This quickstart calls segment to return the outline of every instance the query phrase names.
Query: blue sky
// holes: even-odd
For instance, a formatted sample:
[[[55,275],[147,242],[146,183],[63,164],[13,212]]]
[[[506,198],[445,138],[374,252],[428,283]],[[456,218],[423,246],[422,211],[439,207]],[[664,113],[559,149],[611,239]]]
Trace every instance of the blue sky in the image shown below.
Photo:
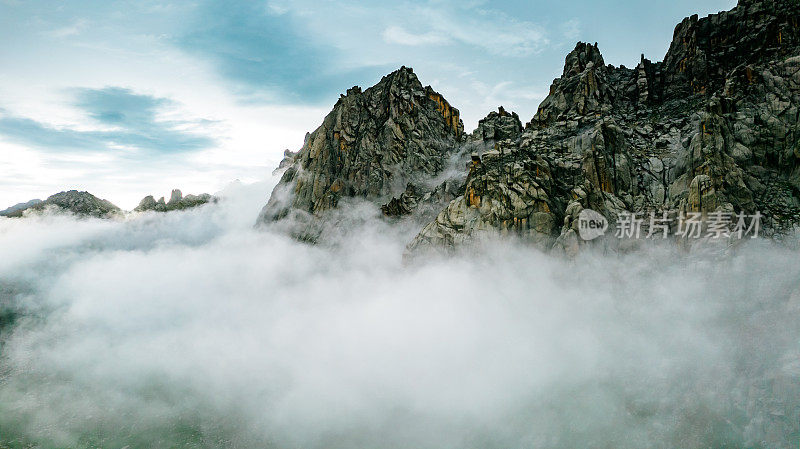
[[[0,155],[0,207],[71,188],[84,188],[129,208],[147,194],[162,195],[174,186],[187,191],[216,191],[233,178],[248,181],[266,178],[285,148],[298,149],[305,133],[317,126],[341,93],[355,84],[367,87],[401,65],[412,66],[424,84],[430,84],[461,110],[467,130],[499,104],[516,111],[528,121],[562,69],[564,58],[578,40],[598,43],[608,64],[635,66],[641,53],[653,60],[663,59],[676,24],[690,14],[705,15],[734,7],[735,0],[611,1],[432,1],[362,2],[294,0],[244,1],[42,1],[0,0]]]
[[[206,149],[217,144],[212,136],[193,132],[186,127],[202,127],[207,121],[194,122],[161,120],[156,118],[159,111],[173,104],[169,99],[137,94],[129,89],[116,87],[107,87],[100,89],[80,88],[74,90],[74,106],[99,126],[110,126],[111,130],[81,130],[70,128],[60,128],[25,117],[18,117],[8,113],[0,117],[0,133],[6,140],[15,141],[42,151],[72,152],[112,152],[116,149],[132,148],[138,151],[142,157],[151,157],[166,153],[173,153]]]

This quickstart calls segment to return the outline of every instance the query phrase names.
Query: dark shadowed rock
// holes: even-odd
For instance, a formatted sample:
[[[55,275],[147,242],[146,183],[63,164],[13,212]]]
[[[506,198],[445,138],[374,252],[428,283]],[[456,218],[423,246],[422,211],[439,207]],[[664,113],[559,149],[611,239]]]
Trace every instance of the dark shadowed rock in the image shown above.
[[[416,191],[416,187],[412,184],[408,184],[406,190],[401,194],[399,198],[392,198],[389,203],[388,203],[380,207],[384,215],[394,217],[398,217],[411,214],[416,208],[420,197]]]

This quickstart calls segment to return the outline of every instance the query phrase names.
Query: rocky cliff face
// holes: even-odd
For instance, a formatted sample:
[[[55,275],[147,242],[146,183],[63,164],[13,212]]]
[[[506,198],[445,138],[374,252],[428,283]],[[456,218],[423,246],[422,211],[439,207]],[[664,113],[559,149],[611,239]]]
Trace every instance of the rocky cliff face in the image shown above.
[[[698,212],[703,223],[713,214],[763,213],[762,224],[766,234],[778,234],[800,222],[800,4],[795,0],[742,0],[735,9],[703,18],[689,17],[677,26],[665,60],[654,63],[642,57],[636,68],[607,66],[597,44],[579,43],[566,58],[562,76],[553,82],[549,94],[524,129],[517,115],[501,109],[488,115],[471,135],[463,135],[458,113],[440,95],[422,86],[411,70],[405,67],[383,78],[379,84],[363,92],[358,88],[349,89],[298,153],[287,152],[281,165],[286,171],[261,215],[261,223],[300,213],[312,218],[336,206],[341,198],[352,197],[372,199],[388,217],[413,216],[427,224],[408,246],[410,254],[425,249],[448,251],[486,235],[516,235],[543,249],[575,254],[586,242],[578,237],[578,215],[585,209],[597,210],[615,226],[622,213],[673,217]],[[449,161],[468,165],[443,181],[440,175]]]
[[[410,184],[421,184],[442,172],[462,137],[463,129],[458,110],[454,108],[439,94],[429,87],[424,87],[410,68],[404,67],[384,77],[377,85],[363,91],[358,87],[351,88],[339,100],[318,129],[307,135],[303,146],[296,154],[288,151],[281,165],[286,170],[261,214],[260,222],[269,222],[281,219],[291,214],[319,215],[337,206],[341,198],[364,198],[380,205],[406,192]],[[388,210],[402,214],[405,206],[387,205]]]
[[[544,248],[575,253],[584,242],[578,237],[577,216],[585,207],[600,212],[614,223],[622,212],[668,214],[699,212],[705,220],[712,213],[762,213],[764,225],[772,234],[800,222],[800,108],[800,3],[793,0],[742,1],[734,10],[699,19],[694,15],[677,26],[670,49],[663,62],[653,63],[643,58],[635,69],[605,65],[597,44],[579,43],[567,57],[562,77],[554,81],[550,93],[520,136],[503,132],[493,148],[474,161],[463,191],[408,245],[411,252],[426,248],[448,249],[485,234],[513,234],[532,241]],[[476,133],[497,138],[482,123]]]
[[[52,210],[71,213],[80,216],[84,216],[100,218],[108,218],[122,213],[121,209],[108,201],[103,199],[98,198],[88,192],[83,192],[75,190],[71,190],[52,195],[44,201],[34,200],[26,207],[12,207],[10,212],[4,212],[2,216],[11,217],[21,217],[26,213],[48,210]]]

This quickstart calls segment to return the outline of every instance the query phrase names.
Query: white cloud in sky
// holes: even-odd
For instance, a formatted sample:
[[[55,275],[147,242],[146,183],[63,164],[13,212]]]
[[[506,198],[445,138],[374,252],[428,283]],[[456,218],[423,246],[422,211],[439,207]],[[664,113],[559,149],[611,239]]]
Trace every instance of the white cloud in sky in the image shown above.
[[[529,56],[542,50],[549,42],[546,30],[540,25],[527,21],[520,21],[496,10],[490,10],[478,8],[460,7],[454,2],[445,2],[419,7],[413,17],[419,17],[432,32],[437,33],[470,46],[480,48],[496,55],[510,57],[520,57]]]
[[[440,45],[450,43],[449,39],[445,36],[431,32],[422,34],[412,33],[399,26],[392,25],[386,28],[383,34],[383,37],[386,42],[396,44],[413,46],[428,45]]]
[[[48,33],[51,37],[61,39],[77,35],[84,29],[86,28],[89,23],[87,20],[80,19],[75,21],[71,24],[67,26],[55,29]]]
[[[0,164],[6,176],[0,177],[0,209],[35,198],[44,198],[60,191],[72,189],[87,190],[126,209],[132,208],[147,194],[165,195],[174,187],[188,193],[215,192],[234,179],[249,181],[263,178],[278,164],[285,149],[297,150],[302,144],[305,133],[318,127],[331,105],[320,106],[244,104],[227,89],[225,82],[207,62],[187,55],[156,35],[131,34],[123,25],[111,30],[90,28],[67,39],[57,39],[32,30],[45,41],[40,48],[49,48],[55,56],[43,58],[33,51],[20,53],[14,56],[15,64],[1,66],[2,81],[0,85],[0,113],[25,117],[61,128],[88,132],[113,128],[87,119],[85,112],[74,106],[74,88],[102,89],[108,86],[126,86],[138,93],[169,99],[180,107],[170,107],[158,112],[158,119],[182,123],[189,128],[200,126],[196,119],[201,118],[215,121],[210,133],[217,141],[216,147],[177,157],[135,158],[125,149],[90,155],[75,151],[59,154],[45,154],[35,148],[11,141],[0,134],[0,154],[4,155]],[[0,53],[15,50],[0,46]]]
[[[561,26],[561,31],[564,37],[569,40],[575,40],[579,38],[581,31],[581,23],[579,19],[574,18],[564,22]]]
[[[549,44],[548,31],[539,24],[514,18],[496,9],[492,9],[483,4],[474,4],[450,1],[449,0],[419,4],[403,3],[377,7],[385,11],[381,14],[376,14],[375,18],[383,23],[382,38],[388,43],[413,46],[438,45],[457,43],[486,51],[494,55],[506,57],[524,57],[537,53]],[[391,16],[391,20],[384,19]]]

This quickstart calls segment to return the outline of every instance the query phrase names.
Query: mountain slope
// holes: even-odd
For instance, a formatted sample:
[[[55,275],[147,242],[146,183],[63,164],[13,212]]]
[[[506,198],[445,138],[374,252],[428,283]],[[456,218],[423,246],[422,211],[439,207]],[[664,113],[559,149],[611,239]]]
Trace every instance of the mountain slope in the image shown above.
[[[574,254],[584,242],[578,238],[577,217],[586,208],[600,212],[614,224],[621,213],[632,212],[642,216],[699,212],[706,220],[711,213],[763,213],[767,232],[777,232],[800,221],[800,135],[797,128],[800,115],[800,3],[792,0],[743,1],[733,10],[704,18],[690,17],[676,27],[674,38],[664,62],[653,63],[643,58],[635,69],[605,65],[597,45],[579,43],[566,59],[563,75],[553,83],[550,93],[519,139],[502,140],[474,163],[463,191],[409,245],[409,250],[453,248],[480,235],[511,233],[533,241],[546,250],[554,248]]]
[[[404,67],[384,77],[374,86],[363,91],[358,87],[351,88],[339,100],[318,129],[307,135],[303,146],[297,154],[287,153],[287,159],[282,164],[287,169],[258,220],[263,223],[281,219],[292,213],[319,215],[337,206],[341,198],[352,197],[369,199],[379,204],[404,191],[409,183],[432,177],[441,172],[464,132],[458,110],[454,108],[439,94],[429,87],[424,87],[410,68]]]
[[[46,209],[53,209],[58,211],[67,212],[80,216],[84,216],[100,218],[109,218],[122,212],[120,208],[106,200],[98,198],[90,193],[73,190],[62,192],[52,195],[43,201],[34,200],[30,206],[26,207],[18,207],[12,211],[3,215],[7,217],[22,217],[26,211],[42,211]]]

